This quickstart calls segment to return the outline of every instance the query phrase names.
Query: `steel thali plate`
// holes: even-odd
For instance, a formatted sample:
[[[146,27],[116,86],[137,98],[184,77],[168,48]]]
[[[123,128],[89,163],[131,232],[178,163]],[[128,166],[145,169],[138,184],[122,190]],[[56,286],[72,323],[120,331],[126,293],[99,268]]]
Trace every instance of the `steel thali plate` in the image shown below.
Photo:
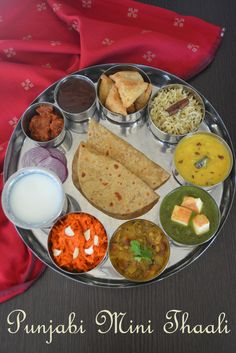
[[[230,176],[222,183],[209,192],[219,205],[221,216],[220,228],[211,240],[201,245],[192,247],[178,246],[170,242],[171,250],[170,260],[166,269],[160,276],[148,282],[142,283],[132,282],[125,279],[114,270],[108,258],[99,268],[87,274],[72,275],[66,274],[55,266],[51,261],[47,252],[47,238],[48,232],[44,230],[27,230],[16,227],[19,234],[25,243],[43,262],[54,270],[76,281],[89,285],[108,287],[132,287],[157,282],[171,275],[176,273],[190,264],[200,256],[212,243],[217,237],[229,213],[232,203],[235,190],[235,156],[233,166]],[[103,125],[144,153],[148,157],[171,173],[172,158],[175,145],[161,142],[151,132],[145,119],[129,124],[118,124],[109,120],[97,110],[95,116]],[[69,175],[63,186],[73,206],[73,200],[77,201],[81,210],[93,214],[105,225],[109,239],[117,227],[124,222],[108,216],[91,205],[73,185],[71,177],[71,165],[74,154],[80,142],[86,140],[86,133],[87,123],[81,123],[77,126],[78,131],[74,132],[74,125],[69,125],[66,142],[59,147],[66,153]],[[21,161],[23,154],[34,146],[31,141],[24,136],[19,122],[13,133],[9,143],[4,165],[4,178],[5,182],[17,169],[21,168]],[[210,131],[222,137],[229,145],[233,152],[233,146],[228,132],[220,116],[206,98],[198,92],[205,103],[206,113],[205,119],[199,129],[203,131]],[[169,73],[148,66],[136,65],[148,75],[154,87],[153,94],[159,88],[167,84],[178,83],[188,85],[185,81]],[[160,200],[151,210],[140,218],[148,219],[159,225],[159,209],[162,198],[170,191],[179,186],[172,175],[169,180],[157,190]],[[101,74],[113,65],[106,64],[90,67],[76,72],[76,74],[86,75],[96,84]],[[35,99],[32,103],[43,101],[54,102],[53,94],[56,84],[54,83]],[[67,143],[69,145],[73,143],[68,151]]]

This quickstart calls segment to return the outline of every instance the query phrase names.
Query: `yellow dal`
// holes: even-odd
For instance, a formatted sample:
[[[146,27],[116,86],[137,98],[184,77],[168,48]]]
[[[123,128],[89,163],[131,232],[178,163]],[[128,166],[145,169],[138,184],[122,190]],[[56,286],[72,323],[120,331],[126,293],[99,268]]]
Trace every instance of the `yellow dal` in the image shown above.
[[[176,148],[174,159],[176,168],[179,173],[186,181],[199,186],[209,186],[214,185],[224,180],[230,172],[231,164],[231,156],[226,146],[216,137],[210,134],[200,133],[182,140]],[[206,155],[208,158],[207,164],[200,169],[198,169],[194,166],[195,163],[205,157]]]

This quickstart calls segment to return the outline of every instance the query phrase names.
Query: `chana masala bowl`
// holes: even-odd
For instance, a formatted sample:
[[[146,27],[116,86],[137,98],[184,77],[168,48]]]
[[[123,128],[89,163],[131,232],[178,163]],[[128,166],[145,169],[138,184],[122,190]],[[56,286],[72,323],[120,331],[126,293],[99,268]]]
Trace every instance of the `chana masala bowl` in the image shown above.
[[[109,257],[114,268],[124,277],[129,280],[139,282],[145,282],[153,279],[163,272],[168,262],[170,254],[170,249],[169,242],[166,235],[164,233],[157,225],[150,221],[142,219],[135,219],[123,223],[115,232],[110,240],[109,249]]]
[[[59,219],[57,221],[53,226],[49,234],[48,241],[48,251],[51,258],[55,265],[65,272],[72,274],[79,274],[86,273],[94,269],[102,263],[105,258],[107,253],[108,241],[107,235],[104,227],[98,219],[87,213],[81,212],[67,214]]]

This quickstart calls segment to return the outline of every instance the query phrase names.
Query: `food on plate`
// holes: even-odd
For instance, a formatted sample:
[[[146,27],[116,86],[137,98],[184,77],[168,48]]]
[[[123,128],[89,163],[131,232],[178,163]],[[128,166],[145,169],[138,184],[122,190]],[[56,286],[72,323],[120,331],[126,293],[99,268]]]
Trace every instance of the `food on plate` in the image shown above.
[[[65,154],[56,148],[52,148],[48,147],[50,148],[46,148],[52,157],[57,159],[61,161],[63,164],[67,165],[67,160]]]
[[[219,226],[220,216],[218,207],[214,199],[203,189],[193,186],[183,186],[175,189],[165,196],[160,206],[160,221],[163,228],[167,235],[177,243],[183,245],[195,245],[203,243],[211,238],[216,232]],[[189,211],[190,217],[187,223],[187,216],[185,222],[180,222],[181,216],[181,211],[177,216],[177,220],[172,218],[174,210],[178,210],[181,208]],[[186,203],[186,199],[189,200],[191,199],[195,199],[195,205],[198,204],[200,208],[193,209],[192,203]],[[182,206],[183,202],[185,203],[185,207]],[[196,201],[200,199],[202,202]]]
[[[145,82],[141,82],[137,80],[125,79],[123,80],[118,80],[115,85],[116,85],[123,104],[126,109],[132,104],[135,102],[138,97],[140,97],[147,88],[149,83]]]
[[[72,75],[61,81],[58,87],[58,90],[56,96],[56,100],[61,109],[65,110],[64,111],[72,114],[81,113],[89,109],[93,104],[96,98],[96,91],[93,82],[88,78],[81,75]]]
[[[199,236],[209,231],[210,227],[210,223],[207,217],[203,214],[199,214],[195,216],[192,221],[193,223],[193,227],[196,234],[196,235],[200,235]]]
[[[64,270],[74,273],[81,273],[90,271],[99,265],[105,257],[107,249],[108,243],[107,235],[104,227],[98,219],[89,214],[81,212],[82,213],[71,213],[64,216],[57,221],[52,228],[49,235],[48,243],[49,252],[55,264]]]
[[[114,74],[108,76],[104,74],[101,75],[98,92],[98,95],[101,103],[108,109],[112,112],[125,116],[133,113],[140,110],[145,107],[151,95],[152,89],[152,85],[147,82],[144,82],[142,75],[137,71],[119,71]]]
[[[64,125],[64,121],[58,114],[53,111],[53,106],[48,104],[41,104],[36,108],[37,114],[32,117],[29,124],[29,128],[30,136],[33,140],[41,142],[49,141],[55,138],[62,132]]]
[[[192,212],[192,210],[185,207],[180,206],[176,205],[175,204],[173,211],[171,215],[171,220],[178,223],[183,225],[186,226],[190,223],[189,222]]]
[[[136,149],[131,145],[94,120],[91,120],[89,125],[88,136],[88,140],[87,142],[88,146],[92,148],[97,151],[97,152],[110,157],[119,162],[138,177],[144,181],[148,185],[153,189],[157,188],[167,181],[170,176],[168,172],[148,158],[141,152]]]
[[[153,190],[166,181],[170,177],[167,172],[129,144],[93,120],[89,123],[88,140],[86,143],[81,143],[73,159],[72,174],[72,178],[75,185],[87,199],[93,205],[107,214],[119,219],[128,219],[133,217],[137,217],[149,211],[158,201],[159,197]]]
[[[168,85],[168,86],[161,88],[153,98],[150,104],[149,112],[152,122],[163,132],[175,135],[183,135],[195,131],[201,123],[204,117],[204,106],[200,97],[188,87],[181,85]]]
[[[40,167],[48,169],[55,173],[60,179],[64,183],[68,176],[67,161],[65,156],[62,152],[55,148],[50,148],[36,147],[31,149],[24,154],[22,158],[22,167]]]
[[[110,90],[106,99],[106,107],[110,110],[123,115],[126,115],[126,110],[123,105],[119,94],[118,91],[117,87],[113,84],[113,85]]]
[[[110,78],[115,82],[121,81],[124,80],[132,80],[137,81],[144,82],[143,78],[139,72],[135,71],[119,71],[114,74],[110,75]]]
[[[134,102],[133,104],[128,107],[127,109],[127,113],[130,114],[134,113],[136,110]]]
[[[108,94],[114,84],[113,80],[104,74],[102,74],[101,77],[100,87],[99,90],[100,100],[103,105],[105,104]]]
[[[185,207],[191,210],[197,212],[195,213],[200,213],[202,209],[203,203],[201,199],[200,198],[196,198],[189,196],[184,196],[183,201],[181,204],[181,206]]]
[[[50,225],[61,213],[65,199],[64,192],[61,183],[58,178],[49,172],[38,168],[26,168],[21,169],[10,177],[5,185],[2,197],[3,203],[5,207],[6,214],[11,221],[20,227],[28,229],[33,228],[42,228]]]
[[[163,231],[155,224],[147,220],[138,219],[129,221],[123,224],[116,230],[111,239],[109,247],[109,256],[112,264],[117,271],[127,279],[134,281],[148,281],[158,276],[163,271],[167,264],[170,253],[169,242]]]
[[[62,163],[59,159],[52,157],[54,156],[50,156],[45,159],[41,161],[38,165],[38,167],[46,168],[47,169],[53,172],[59,177],[62,182],[63,183],[64,183],[68,176],[68,170],[66,165]]]
[[[145,91],[138,97],[134,103],[135,109],[137,111],[141,109],[145,106],[148,101],[150,96],[151,96],[152,89],[152,85],[150,84],[149,83]],[[128,107],[127,109],[129,109]]]
[[[75,185],[91,204],[105,213],[115,218],[122,219],[126,219],[139,216],[147,212],[157,203],[159,196],[144,182],[120,163],[107,156],[100,154],[85,143],[81,143],[73,159],[72,174],[72,178]]]
[[[202,200],[200,198],[196,198],[189,196],[184,196],[183,200],[181,204],[182,206],[175,205],[173,211],[171,215],[171,221],[172,221],[176,222],[185,226],[189,225],[190,218],[193,210],[196,214],[192,219],[192,224],[196,235],[201,235],[209,231],[210,227],[210,223],[208,219],[205,214],[200,214],[198,213],[202,210],[203,204]]]
[[[185,181],[192,184],[203,187],[213,186],[224,180],[230,173],[232,166],[232,154],[227,144],[215,134],[206,132],[200,132],[184,138],[177,146],[174,155],[174,159],[175,167],[178,172]]]

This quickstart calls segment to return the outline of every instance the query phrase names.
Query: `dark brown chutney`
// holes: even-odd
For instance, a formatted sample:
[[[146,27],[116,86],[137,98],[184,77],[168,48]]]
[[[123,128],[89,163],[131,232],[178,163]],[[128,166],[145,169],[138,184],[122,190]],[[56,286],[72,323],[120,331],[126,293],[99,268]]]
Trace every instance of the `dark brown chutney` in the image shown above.
[[[57,101],[59,106],[65,111],[71,113],[80,113],[85,111],[91,107],[94,102],[96,95],[95,88],[89,82],[84,79],[79,78],[75,77],[71,77],[60,85],[57,95]]]

